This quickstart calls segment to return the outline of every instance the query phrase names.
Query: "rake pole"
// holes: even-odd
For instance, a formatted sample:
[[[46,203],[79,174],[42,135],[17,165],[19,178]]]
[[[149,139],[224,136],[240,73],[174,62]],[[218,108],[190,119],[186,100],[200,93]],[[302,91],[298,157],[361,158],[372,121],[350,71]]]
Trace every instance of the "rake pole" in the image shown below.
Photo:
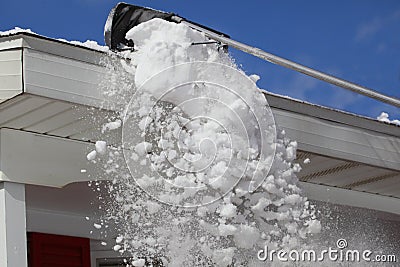
[[[325,73],[319,71],[281,57],[272,54],[255,47],[250,46],[218,34],[214,32],[192,23],[178,16],[173,16],[172,19],[176,22],[185,24],[192,28],[200,31],[210,38],[237,49],[260,58],[267,61],[296,71],[348,90],[352,91],[394,106],[400,107],[400,99],[395,97],[385,95],[374,90],[351,82]]]

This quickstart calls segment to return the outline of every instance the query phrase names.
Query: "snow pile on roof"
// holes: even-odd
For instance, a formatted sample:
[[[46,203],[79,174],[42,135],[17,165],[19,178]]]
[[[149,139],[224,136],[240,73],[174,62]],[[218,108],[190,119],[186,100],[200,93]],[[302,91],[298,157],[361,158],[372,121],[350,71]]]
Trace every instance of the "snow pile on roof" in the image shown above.
[[[89,48],[95,50],[104,52],[108,52],[110,51],[108,47],[108,46],[99,45],[96,41],[90,40],[88,40],[84,42],[76,41],[69,41],[69,43],[76,45],[83,46],[87,48]]]
[[[60,38],[55,40],[71,44],[88,48],[95,50],[104,52],[108,52],[110,51],[108,47],[106,46],[99,45],[96,41],[88,40],[84,42],[76,41],[69,41],[65,39]],[[34,32],[29,29],[23,29],[18,27],[14,27],[16,28],[10,30],[4,31],[0,31],[0,36],[5,36],[14,35],[20,33],[27,33],[39,36],[41,36],[41,35]]]
[[[313,208],[302,194],[296,174],[301,168],[295,162],[297,143],[288,139],[283,131],[276,130],[264,96],[255,85],[256,76],[248,77],[238,69],[228,55],[214,44],[196,45],[191,43],[208,41],[204,35],[182,24],[171,23],[158,19],[153,19],[134,28],[127,33],[127,38],[134,41],[137,51],[132,54],[130,63],[115,58],[108,61],[109,72],[101,82],[101,88],[111,103],[119,103],[112,109],[120,109],[120,118],[111,117],[102,129],[103,133],[123,127],[123,145],[115,148],[105,146],[108,140],[96,144],[96,150],[88,155],[88,159],[104,169],[104,174],[114,179],[108,190],[112,200],[105,203],[107,213],[103,222],[114,220],[119,226],[115,250],[132,255],[132,265],[162,261],[165,266],[226,266],[235,262],[235,266],[250,266],[252,260],[257,261],[255,252],[267,245],[270,249],[281,247],[292,248],[301,246],[308,235],[319,232],[321,227]],[[129,170],[123,168],[127,163]]]
[[[60,38],[59,37],[58,41],[64,42],[75,45],[80,46],[81,46],[95,50],[105,52],[109,52],[110,50],[107,46],[103,46],[98,44],[97,42],[92,40],[88,40],[84,42],[76,41],[70,41]]]
[[[0,36],[6,36],[15,34],[20,33],[25,33],[36,34],[29,29],[23,29],[18,27],[14,27],[16,28],[10,30],[4,31],[0,31]]]
[[[381,113],[377,118],[379,121],[384,122],[391,124],[399,125],[400,127],[400,120],[394,119],[395,120],[390,120],[389,118],[389,114],[384,112],[381,112]]]

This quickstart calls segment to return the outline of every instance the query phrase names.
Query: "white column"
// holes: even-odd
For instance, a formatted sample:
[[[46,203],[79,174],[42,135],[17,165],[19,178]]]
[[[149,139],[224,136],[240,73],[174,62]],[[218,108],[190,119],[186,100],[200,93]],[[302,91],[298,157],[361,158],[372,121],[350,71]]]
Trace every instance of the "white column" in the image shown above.
[[[27,267],[27,249],[26,226],[25,188],[25,184],[20,184],[8,182],[0,182],[0,267]]]

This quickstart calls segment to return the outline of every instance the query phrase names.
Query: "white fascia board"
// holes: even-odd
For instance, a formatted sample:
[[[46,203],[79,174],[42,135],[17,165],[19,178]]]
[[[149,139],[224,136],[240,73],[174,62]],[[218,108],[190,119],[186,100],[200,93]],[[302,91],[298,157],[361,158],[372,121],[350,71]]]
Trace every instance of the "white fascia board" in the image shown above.
[[[321,201],[335,204],[344,205],[363,208],[382,211],[400,215],[400,199],[398,198],[384,196],[370,193],[351,190],[334,187],[323,185],[304,182],[301,182],[301,186],[305,193],[304,193],[309,199]]]
[[[24,47],[33,50],[39,51],[44,53],[56,55],[85,62],[92,64],[99,64],[106,53],[80,45],[76,45],[68,42],[54,39],[42,36],[28,35],[24,35]]]
[[[284,129],[288,137],[297,141],[301,150],[329,157],[358,162],[383,168],[400,171],[400,137],[361,128],[307,115],[279,109],[271,108],[278,127]]]
[[[262,91],[267,99],[269,106],[275,110],[285,111],[303,115],[319,119],[330,122],[335,122],[345,126],[350,126],[364,130],[387,134],[391,136],[400,137],[400,126],[378,121],[378,120],[331,108],[326,107],[291,98],[279,95],[273,94],[264,90]]]
[[[90,181],[92,176],[94,179],[106,179],[98,168],[86,160],[86,154],[94,149],[94,145],[90,143],[64,138],[50,136],[10,129],[4,128],[0,130],[0,181],[10,181],[18,183],[58,187],[61,187],[74,182]],[[86,170],[86,172],[81,172],[81,170]]]

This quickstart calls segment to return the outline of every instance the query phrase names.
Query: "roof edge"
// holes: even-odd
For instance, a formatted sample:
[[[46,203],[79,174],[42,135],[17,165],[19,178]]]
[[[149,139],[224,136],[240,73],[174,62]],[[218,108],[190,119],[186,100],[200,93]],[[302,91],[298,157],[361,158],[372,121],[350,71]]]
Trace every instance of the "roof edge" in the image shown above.
[[[396,137],[400,137],[400,126],[379,121],[375,119],[368,117],[344,111],[311,103],[297,99],[292,98],[279,95],[263,90],[261,91],[266,97],[270,107],[301,114],[316,118],[351,126],[367,130],[385,134]]]

